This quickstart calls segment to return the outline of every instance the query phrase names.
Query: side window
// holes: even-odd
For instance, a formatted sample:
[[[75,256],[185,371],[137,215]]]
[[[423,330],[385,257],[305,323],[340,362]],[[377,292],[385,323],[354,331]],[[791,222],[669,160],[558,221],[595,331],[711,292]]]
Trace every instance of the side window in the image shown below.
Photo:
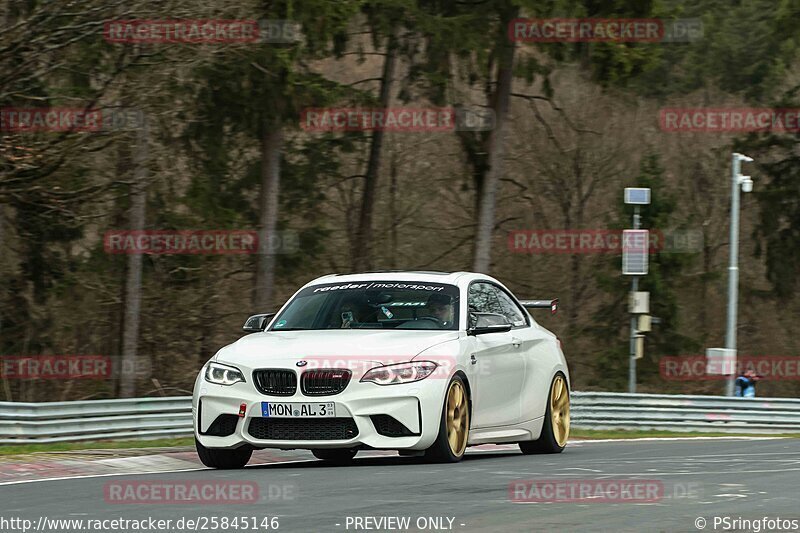
[[[526,323],[526,319],[517,305],[507,293],[498,287],[491,287],[496,293],[497,299],[502,309],[502,313],[514,327],[524,326]]]
[[[503,310],[497,297],[497,293],[492,285],[478,282],[471,285],[469,290],[468,299],[469,310],[476,312],[486,312],[503,314]]]
[[[493,313],[507,316],[498,297],[494,287],[491,284],[478,282],[472,284],[469,289],[468,298],[469,327],[474,326],[472,313]]]

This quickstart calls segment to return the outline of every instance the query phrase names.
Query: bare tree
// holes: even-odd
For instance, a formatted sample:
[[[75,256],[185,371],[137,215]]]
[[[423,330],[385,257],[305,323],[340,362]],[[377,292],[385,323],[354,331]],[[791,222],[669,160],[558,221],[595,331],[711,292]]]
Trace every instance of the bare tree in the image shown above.
[[[372,270],[372,251],[371,247],[373,237],[372,226],[378,179],[381,161],[381,152],[383,144],[384,134],[383,129],[377,129],[372,133],[369,157],[365,177],[359,219],[355,238],[353,242],[354,246],[352,255],[353,271]],[[391,91],[396,62],[397,49],[398,48],[396,28],[387,39],[386,52],[381,79],[379,100],[381,108],[388,109],[391,99]]]
[[[275,265],[276,261],[275,252],[271,245],[274,241],[277,225],[279,206],[281,154],[283,149],[283,126],[276,120],[265,120],[264,125],[264,130],[261,141],[261,165],[260,218],[258,237],[259,241],[255,292],[253,304],[255,310],[267,310],[271,304],[274,292]]]
[[[500,26],[503,30],[498,61],[495,87],[491,96],[490,103],[496,118],[495,127],[486,138],[484,150],[487,155],[487,167],[482,175],[478,175],[478,207],[473,256],[473,272],[488,272],[490,267],[492,237],[495,224],[495,208],[498,185],[504,171],[505,141],[505,133],[507,126],[507,117],[513,77],[513,65],[515,54],[515,43],[507,38],[504,32],[510,21],[517,17],[518,7],[507,11],[501,19]]]
[[[136,367],[139,337],[141,306],[142,278],[142,254],[133,253],[128,256],[125,289],[122,352],[122,369],[132,369]],[[135,160],[134,178],[131,188],[130,196],[131,200],[129,215],[131,230],[143,230],[145,226],[149,152],[148,148],[149,136],[146,122],[138,131]],[[136,377],[135,372],[130,371],[120,374],[120,396],[126,398],[135,396]]]

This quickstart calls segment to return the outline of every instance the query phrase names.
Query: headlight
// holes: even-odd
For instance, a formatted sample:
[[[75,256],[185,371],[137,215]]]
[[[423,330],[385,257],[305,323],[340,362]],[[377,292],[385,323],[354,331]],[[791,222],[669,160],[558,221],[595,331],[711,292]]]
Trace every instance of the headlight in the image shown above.
[[[363,382],[371,382],[381,385],[388,385],[415,382],[426,378],[432,374],[437,367],[436,363],[429,361],[411,361],[413,362],[402,363],[389,365],[373,368],[366,372],[360,381]]]
[[[211,383],[222,385],[231,385],[236,383],[245,381],[244,377],[241,371],[234,367],[214,362],[210,362],[206,367],[205,372],[205,380]]]

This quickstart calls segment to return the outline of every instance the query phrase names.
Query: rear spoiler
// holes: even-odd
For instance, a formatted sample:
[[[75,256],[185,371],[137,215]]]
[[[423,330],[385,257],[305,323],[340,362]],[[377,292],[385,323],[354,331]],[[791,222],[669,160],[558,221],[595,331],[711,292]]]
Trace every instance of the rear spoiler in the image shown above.
[[[551,314],[555,314],[557,312],[559,304],[559,299],[555,299],[543,300],[521,300],[520,302],[524,307],[529,308],[543,309],[550,308]]]

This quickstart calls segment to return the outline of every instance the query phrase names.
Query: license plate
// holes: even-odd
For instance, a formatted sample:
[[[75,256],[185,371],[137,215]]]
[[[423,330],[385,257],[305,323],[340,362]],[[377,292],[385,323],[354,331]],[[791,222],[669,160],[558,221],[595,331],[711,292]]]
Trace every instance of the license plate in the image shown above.
[[[262,413],[262,417],[279,418],[316,418],[335,417],[335,402],[306,403],[284,402],[261,402]]]

